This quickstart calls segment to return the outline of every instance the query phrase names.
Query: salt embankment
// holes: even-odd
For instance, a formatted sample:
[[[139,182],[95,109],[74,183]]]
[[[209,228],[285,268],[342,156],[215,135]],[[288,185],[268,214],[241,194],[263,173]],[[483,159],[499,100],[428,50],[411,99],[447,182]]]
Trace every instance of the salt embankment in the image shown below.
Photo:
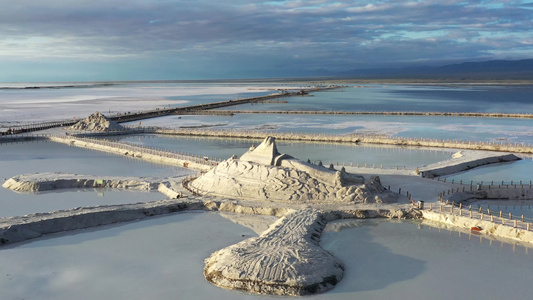
[[[468,201],[485,200],[491,199],[496,200],[533,200],[533,189],[532,189],[526,185],[517,188],[517,184],[511,188],[507,187],[489,186],[481,187],[474,189],[471,191],[466,190],[453,193],[444,198],[450,202],[459,203]]]
[[[476,231],[476,233],[481,233],[490,235],[529,243],[533,243],[533,232],[528,230],[525,228],[511,226],[512,222],[511,220],[504,224],[491,221],[491,216],[485,215],[484,218],[479,216],[471,217],[467,214],[462,216],[434,210],[422,210],[423,219],[423,223],[438,227],[440,223],[464,229],[471,232],[471,228],[476,228],[481,231]]]
[[[157,190],[172,199],[179,197],[180,193],[171,187],[182,181],[177,178],[171,178],[167,180],[154,178],[139,178],[131,177],[127,178],[103,176],[83,175],[67,173],[48,172],[46,173],[23,174],[15,176],[7,180],[3,183],[2,187],[17,192],[35,193],[60,189],[79,188],[112,188],[121,189],[144,190],[148,191]]]
[[[207,160],[204,158],[199,156],[195,157],[187,155],[181,155],[173,152],[150,149],[132,145],[95,139],[83,138],[68,136],[50,136],[48,140],[55,142],[61,143],[82,148],[86,148],[109,153],[112,153],[146,161],[163,164],[181,167],[188,168],[200,171],[206,171],[211,169],[218,162],[211,160]]]
[[[372,177],[367,183],[362,176],[348,173],[343,169],[338,171],[332,167],[328,168],[301,161],[286,154],[280,154],[277,149],[274,138],[268,136],[259,146],[253,147],[239,158],[231,158],[221,163],[211,170],[189,183],[189,188],[194,191],[203,195],[218,196],[240,199],[250,199],[262,201],[268,201],[296,203],[316,203],[333,202],[356,203],[394,203],[398,201],[399,195],[389,191],[382,186],[379,177]]]
[[[440,162],[422,167],[419,168],[419,173],[421,177],[432,178],[451,174],[471,169],[480,166],[490,164],[520,160],[520,158],[513,154],[508,153],[506,154],[482,151],[461,151],[454,154],[450,160]]]
[[[327,223],[324,217],[318,212],[314,210],[304,210],[292,213],[280,219],[258,237],[251,238],[213,253],[206,261],[204,272],[205,278],[209,281],[218,286],[230,289],[243,290],[260,294],[283,295],[305,295],[329,290],[343,278],[344,267],[341,262],[319,246],[321,232]]]
[[[143,219],[148,217],[190,210],[198,210],[222,212],[229,212],[252,215],[260,215],[282,217],[288,214],[305,208],[307,206],[291,205],[273,205],[269,203],[262,203],[246,201],[237,201],[229,199],[212,199],[205,197],[196,197],[185,194],[185,198],[164,200],[142,203],[115,205],[107,205],[91,207],[81,207],[65,210],[4,218],[0,218],[0,245],[20,242],[49,234],[73,230],[90,228],[98,226]],[[328,221],[340,218],[413,218],[418,216],[412,210],[403,208],[359,209],[352,206],[342,208],[336,207],[325,208],[324,215]]]
[[[80,229],[84,229],[98,226],[130,221],[137,220],[152,216],[171,213],[186,210],[192,210],[205,209],[202,201],[166,200],[144,203],[89,207],[77,208],[46,213],[40,213],[22,216],[3,218],[0,219],[0,244],[9,244],[23,241],[49,234]]]
[[[429,111],[425,112],[413,111],[340,111],[318,110],[308,111],[310,110],[217,110],[216,113],[227,114],[231,113],[236,114],[298,114],[321,115],[374,115],[397,116],[429,116],[462,117],[500,118],[510,118],[529,119],[533,119],[533,114],[529,113],[497,113],[475,112],[433,112]]]
[[[338,143],[361,143],[403,146],[426,147],[489,151],[519,153],[533,153],[533,147],[529,144],[485,142],[475,141],[452,140],[421,138],[398,137],[377,135],[351,134],[322,134],[299,132],[270,132],[258,130],[219,129],[181,128],[176,129],[150,129],[150,132],[161,134],[189,136],[216,137],[241,138],[248,139],[262,139],[268,136],[273,136],[280,140]]]

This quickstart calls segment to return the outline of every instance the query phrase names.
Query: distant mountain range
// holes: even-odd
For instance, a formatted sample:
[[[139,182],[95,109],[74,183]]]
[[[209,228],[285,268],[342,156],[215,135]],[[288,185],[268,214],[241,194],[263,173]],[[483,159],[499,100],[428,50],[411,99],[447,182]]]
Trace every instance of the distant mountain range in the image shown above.
[[[359,77],[382,78],[386,77],[399,78],[411,77],[416,78],[431,77],[474,78],[514,79],[533,79],[533,59],[523,59],[521,60],[494,60],[478,62],[467,62],[433,67],[429,66],[401,68],[362,69],[342,72],[330,72],[328,76],[355,77]]]

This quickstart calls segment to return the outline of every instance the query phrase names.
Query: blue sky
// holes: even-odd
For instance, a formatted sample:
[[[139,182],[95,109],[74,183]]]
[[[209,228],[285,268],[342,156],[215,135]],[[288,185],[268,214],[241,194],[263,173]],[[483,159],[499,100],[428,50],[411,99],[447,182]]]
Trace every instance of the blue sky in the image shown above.
[[[533,58],[533,2],[508,0],[468,1],[445,0],[441,1],[326,1],[320,0],[298,1],[242,1],[200,0],[196,1],[156,0],[0,0],[0,81],[62,81],[192,79],[302,76],[323,69],[334,71],[369,68],[435,65],[467,61]]]

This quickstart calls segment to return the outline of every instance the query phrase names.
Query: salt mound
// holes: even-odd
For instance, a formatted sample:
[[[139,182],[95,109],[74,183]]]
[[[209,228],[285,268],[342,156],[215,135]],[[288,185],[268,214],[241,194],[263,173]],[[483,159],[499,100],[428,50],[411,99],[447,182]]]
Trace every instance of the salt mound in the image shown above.
[[[117,131],[124,130],[124,127],[116,122],[109,119],[105,116],[99,112],[95,112],[88,117],[71,126],[70,129],[72,130],[95,131]]]
[[[455,153],[452,155],[452,158],[459,158],[464,156],[463,151],[459,151]]]
[[[200,194],[250,200],[255,200],[298,203],[356,202],[361,203],[392,203],[397,201],[398,195],[387,190],[382,186],[378,176],[365,183],[364,177],[348,173],[343,170],[338,171],[298,160],[286,154],[278,153],[274,137],[267,137],[259,147],[252,148],[239,159],[235,158],[228,159],[190,183],[189,187]]]
[[[244,290],[258,294],[289,295],[297,296],[323,292],[331,288],[343,278],[344,267],[340,261],[320,247],[320,235],[327,223],[325,219],[317,210],[304,210],[295,212],[280,219],[258,237],[251,238],[213,253],[205,262],[204,275],[208,281],[218,286],[229,289]]]

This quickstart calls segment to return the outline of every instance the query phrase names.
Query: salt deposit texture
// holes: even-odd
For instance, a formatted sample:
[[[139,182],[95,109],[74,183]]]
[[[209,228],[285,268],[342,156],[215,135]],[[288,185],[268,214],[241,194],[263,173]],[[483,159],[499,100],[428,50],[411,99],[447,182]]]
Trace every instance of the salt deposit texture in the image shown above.
[[[0,283],[9,298],[26,297],[71,298],[82,293],[92,299],[143,298],[155,296],[160,299],[174,298],[177,287],[183,297],[242,299],[258,298],[262,295],[305,296],[314,299],[363,297],[380,299],[403,293],[411,298],[447,299],[438,295],[478,299],[504,296],[506,292],[493,288],[475,295],[466,286],[454,292],[444,292],[439,287],[414,289],[410,286],[446,281],[446,276],[456,276],[448,282],[457,285],[467,277],[476,284],[497,279],[488,272],[483,272],[472,257],[472,271],[447,271],[444,277],[436,269],[442,270],[446,265],[460,265],[465,254],[431,256],[421,251],[437,238],[441,247],[464,247],[461,236],[479,240],[478,244],[501,243],[500,249],[512,248],[514,258],[505,258],[520,275],[507,286],[525,296],[530,263],[528,252],[533,242],[533,229],[528,216],[503,213],[492,206],[479,206],[480,201],[505,201],[526,206],[533,197],[531,181],[526,177],[514,181],[453,179],[475,170],[519,162],[528,165],[528,156],[514,153],[450,149],[430,163],[388,164],[339,161],[322,153],[322,162],[285,150],[298,148],[280,148],[274,132],[265,133],[262,140],[244,140],[244,146],[220,158],[182,152],[180,146],[158,148],[143,146],[144,135],[189,134],[172,140],[180,142],[192,137],[193,131],[143,128],[140,122],[122,126],[97,112],[73,125],[68,131],[57,129],[34,135],[2,137],[3,147],[54,143],[77,153],[89,150],[137,165],[143,161],[177,169],[167,172],[149,171],[145,172],[115,171],[110,176],[105,167],[87,172],[52,167],[33,169],[29,165],[21,172],[4,169],[4,190],[0,194],[9,197],[13,193],[28,198],[50,193],[72,197],[71,191],[104,190],[144,192],[161,196],[154,201],[73,206],[23,215],[14,215],[0,219],[0,240],[5,260],[0,259],[8,272]],[[127,292],[116,279],[106,283],[94,278],[100,274],[119,274],[110,270],[69,272],[68,267],[56,262],[58,269],[50,274],[27,274],[11,263],[30,255],[32,246],[51,245],[55,242],[104,248],[117,246],[114,241],[141,252],[146,266],[139,265],[139,260],[125,255],[123,260],[108,253],[98,255],[127,267],[127,277],[145,282],[136,284],[138,293]],[[56,283],[32,293],[30,287],[47,276]],[[474,247],[490,260],[509,253],[490,253],[482,246]],[[96,282],[103,287],[105,294],[92,290],[81,281]],[[165,242],[159,241],[151,226],[164,228]],[[166,274],[155,282],[135,274]],[[128,240],[143,238],[135,245],[119,236],[131,230]],[[347,247],[335,238],[338,234],[345,241],[358,237]],[[212,217],[215,212],[234,223],[228,224]],[[249,134],[236,128],[231,133],[232,138]],[[99,233],[109,234],[110,238],[84,238]],[[203,137],[198,139],[200,145],[216,142]],[[504,278],[514,277],[513,272],[503,268]],[[221,224],[204,230],[203,222]],[[114,140],[108,134],[129,134]],[[203,135],[201,125],[193,133]],[[444,259],[442,264],[433,264],[439,257]],[[145,248],[155,242],[157,249]],[[284,139],[295,134],[279,134]],[[10,281],[22,287],[16,290]],[[450,235],[440,236],[441,229]],[[450,239],[453,233],[460,240]],[[514,254],[519,249],[526,254]]]

